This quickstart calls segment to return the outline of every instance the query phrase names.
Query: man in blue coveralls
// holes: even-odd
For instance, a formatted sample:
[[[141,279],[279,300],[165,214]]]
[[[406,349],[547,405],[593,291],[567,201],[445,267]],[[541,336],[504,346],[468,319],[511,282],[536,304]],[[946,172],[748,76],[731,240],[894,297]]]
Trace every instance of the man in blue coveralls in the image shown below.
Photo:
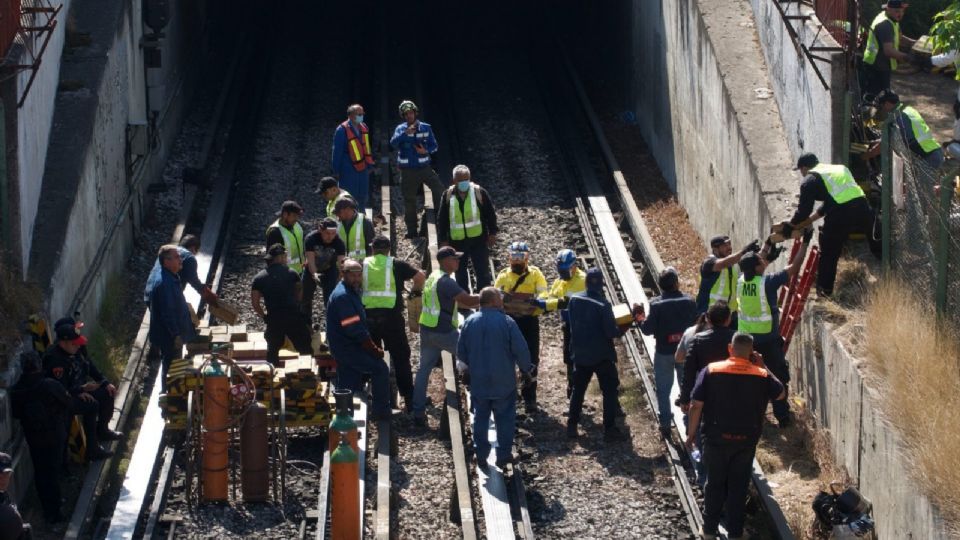
[[[372,154],[369,131],[364,121],[364,108],[359,104],[352,104],[347,109],[348,119],[339,125],[335,131],[332,152],[331,165],[335,175],[339,176],[339,186],[351,194],[357,202],[361,212],[365,209],[368,203],[369,183],[369,176],[374,167],[374,160]]]

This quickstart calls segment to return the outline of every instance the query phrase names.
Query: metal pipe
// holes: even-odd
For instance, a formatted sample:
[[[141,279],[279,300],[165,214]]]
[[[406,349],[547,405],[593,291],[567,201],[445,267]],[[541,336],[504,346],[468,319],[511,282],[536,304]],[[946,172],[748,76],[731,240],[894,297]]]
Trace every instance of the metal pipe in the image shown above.
[[[8,195],[8,183],[6,155],[7,151],[5,130],[6,126],[5,115],[5,110],[2,102],[0,102],[0,243],[4,250],[10,250],[12,246],[10,235],[10,217]]]
[[[892,115],[888,115],[882,126],[881,145],[881,201],[882,235],[881,241],[882,257],[882,267],[885,272],[890,270],[891,264],[891,214],[893,210],[892,189],[893,185],[892,170],[892,150],[890,142],[892,119]]]

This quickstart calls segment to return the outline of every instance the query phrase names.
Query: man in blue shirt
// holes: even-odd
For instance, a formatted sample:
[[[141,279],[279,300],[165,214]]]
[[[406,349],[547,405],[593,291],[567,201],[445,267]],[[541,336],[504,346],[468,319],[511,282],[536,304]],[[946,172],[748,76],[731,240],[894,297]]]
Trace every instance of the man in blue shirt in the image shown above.
[[[335,131],[333,142],[331,163],[334,174],[338,177],[340,187],[350,193],[358,203],[361,213],[368,203],[369,183],[369,176],[375,164],[372,154],[369,131],[364,121],[364,108],[359,104],[352,104],[347,109],[348,119],[339,125]]]
[[[201,280],[198,274],[198,262],[196,256],[200,249],[200,240],[196,235],[188,234],[181,238],[178,249],[181,259],[181,269],[178,274],[183,289],[188,284],[199,293],[202,299],[209,304],[216,303],[217,295]],[[151,292],[161,281],[161,266],[158,260],[151,270],[144,290],[144,302],[149,305]]]
[[[183,295],[183,288],[179,276],[182,269],[182,261],[178,246],[170,244],[161,247],[158,254],[158,261],[161,265],[160,282],[151,288],[148,303],[151,314],[149,335],[152,346],[158,349],[161,357],[162,377],[162,388],[166,389],[166,374],[172,359],[182,358],[182,345],[195,337],[196,333],[191,316],[190,309]]]
[[[659,415],[660,430],[664,436],[669,437],[673,418],[670,397],[674,382],[674,373],[678,382],[683,381],[683,366],[676,363],[675,357],[676,349],[685,330],[694,323],[698,314],[696,301],[679,291],[679,277],[675,268],[667,267],[660,274],[658,281],[662,295],[654,298],[650,301],[650,312],[641,325],[641,331],[645,334],[655,336],[656,344],[654,359],[654,373]]]
[[[571,296],[567,309],[570,331],[570,356],[573,367],[573,384],[568,417],[567,436],[572,439],[578,438],[577,427],[581,414],[585,393],[591,379],[596,374],[602,394],[605,440],[610,441],[624,440],[626,436],[614,425],[619,408],[618,394],[619,379],[616,364],[616,353],[612,340],[623,335],[626,330],[616,325],[611,304],[603,296],[603,275],[600,269],[592,268],[587,271],[585,281],[586,290]]]
[[[373,390],[373,399],[371,421],[389,420],[391,415],[389,397],[390,391],[389,370],[383,360],[383,350],[376,345],[371,337],[360,292],[363,278],[363,267],[359,262],[349,259],[343,263],[342,280],[333,291],[327,308],[326,335],[332,355],[337,363],[337,388],[351,390],[356,393],[362,390],[363,378],[367,374],[371,379]]]
[[[511,461],[515,424],[517,397],[515,367],[519,367],[525,378],[531,372],[532,366],[527,345],[516,323],[503,312],[502,296],[498,289],[488,286],[480,291],[480,311],[469,316],[463,324],[457,346],[457,365],[470,389],[472,411],[474,415],[473,433],[478,465],[486,467],[491,445],[487,437],[491,412],[494,418],[497,432],[496,465],[502,468]]]
[[[399,112],[404,121],[397,125],[390,141],[391,147],[397,151],[397,163],[400,170],[402,191],[404,202],[404,213],[408,239],[418,236],[417,195],[420,186],[425,184],[431,191],[434,210],[440,207],[440,197],[444,189],[437,174],[431,167],[431,155],[437,151],[438,147],[431,125],[418,119],[419,110],[414,102],[407,100],[400,103]]]

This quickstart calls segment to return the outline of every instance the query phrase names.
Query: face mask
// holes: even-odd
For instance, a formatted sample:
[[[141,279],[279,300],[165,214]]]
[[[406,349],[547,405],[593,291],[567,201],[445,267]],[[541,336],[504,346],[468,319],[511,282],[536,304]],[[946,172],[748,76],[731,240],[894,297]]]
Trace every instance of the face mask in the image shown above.
[[[457,182],[457,189],[461,192],[467,192],[470,186],[470,181],[468,180],[466,181],[461,181]]]
[[[357,115],[356,119],[356,123],[363,123],[364,121],[364,115]]]
[[[511,263],[511,271],[517,274],[521,274],[526,270],[526,266],[524,263],[520,262],[521,263]]]
[[[559,268],[557,269],[560,279],[566,280],[570,279],[572,274],[570,269],[561,269]]]

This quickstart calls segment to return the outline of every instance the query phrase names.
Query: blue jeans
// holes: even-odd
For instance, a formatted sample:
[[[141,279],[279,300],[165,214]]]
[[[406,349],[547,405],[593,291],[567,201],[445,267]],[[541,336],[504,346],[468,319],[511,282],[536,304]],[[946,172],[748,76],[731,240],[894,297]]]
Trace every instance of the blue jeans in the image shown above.
[[[501,460],[509,459],[512,455],[512,446],[514,437],[517,395],[515,391],[505,398],[496,399],[472,398],[472,411],[474,415],[473,433],[478,463],[485,461],[491,449],[491,444],[488,438],[489,421],[492,413],[496,430],[496,459]]]
[[[390,393],[389,370],[385,362],[364,352],[356,355],[342,362],[338,362],[336,386],[339,389],[349,389],[358,395],[363,389],[364,376],[370,376],[372,390],[372,411],[377,414],[385,415],[390,413]]]
[[[683,382],[683,364],[677,364],[673,353],[664,353],[656,352],[654,356],[654,375],[658,406],[660,426],[670,428],[673,419],[672,406],[670,397],[674,382],[674,373],[679,384]]]
[[[412,409],[414,414],[420,414],[424,412],[426,407],[426,395],[430,374],[440,360],[442,350],[454,355],[456,350],[459,336],[459,330],[453,330],[443,333],[426,330],[420,330],[420,356],[419,365],[414,384]]]

